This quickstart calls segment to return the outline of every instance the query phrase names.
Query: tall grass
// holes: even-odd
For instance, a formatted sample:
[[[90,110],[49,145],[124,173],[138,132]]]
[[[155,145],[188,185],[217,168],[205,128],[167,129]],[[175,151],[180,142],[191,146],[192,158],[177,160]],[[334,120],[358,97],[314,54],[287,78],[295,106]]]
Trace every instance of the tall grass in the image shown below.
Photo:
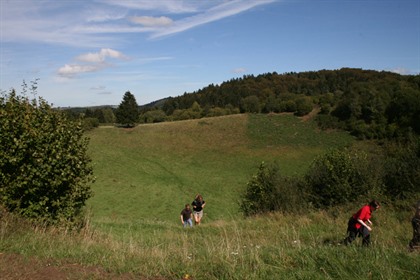
[[[209,222],[190,229],[185,229],[170,222],[127,224],[118,228],[118,233],[112,230],[102,231],[89,226],[80,232],[38,227],[34,228],[29,225],[16,228],[16,220],[2,219],[0,238],[1,248],[27,255],[36,255],[42,258],[53,259],[59,264],[62,260],[73,260],[85,265],[99,265],[110,271],[146,277],[160,276],[170,279],[181,279],[187,274],[196,279],[387,279],[418,279],[420,271],[419,253],[408,253],[407,246],[410,236],[408,213],[404,214],[398,218],[392,209],[383,208],[375,214],[374,223],[373,242],[371,248],[362,248],[358,239],[353,245],[346,247],[338,243],[344,238],[348,214],[337,208],[335,212],[310,212],[301,216],[284,215],[279,213],[248,219]]]

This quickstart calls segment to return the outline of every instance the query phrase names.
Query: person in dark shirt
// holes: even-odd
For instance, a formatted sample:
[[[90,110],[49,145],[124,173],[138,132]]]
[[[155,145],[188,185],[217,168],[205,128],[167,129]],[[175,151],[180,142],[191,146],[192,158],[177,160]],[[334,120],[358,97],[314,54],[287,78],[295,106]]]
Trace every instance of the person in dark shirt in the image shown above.
[[[351,244],[357,236],[362,236],[363,239],[362,244],[367,247],[370,243],[370,235],[372,223],[370,219],[373,212],[380,207],[380,203],[374,200],[369,203],[369,204],[364,206],[355,213],[350,219],[348,223],[347,233],[348,235],[346,239],[344,240],[344,244],[347,245]]]
[[[203,215],[203,208],[204,208],[206,204],[203,198],[200,194],[197,194],[196,198],[195,199],[192,203],[193,207],[193,213],[196,226],[197,224],[198,226],[201,222]]]
[[[192,212],[189,204],[186,204],[184,209],[182,210],[180,214],[181,222],[183,224],[184,228],[188,226],[191,227],[193,226],[192,221]]]

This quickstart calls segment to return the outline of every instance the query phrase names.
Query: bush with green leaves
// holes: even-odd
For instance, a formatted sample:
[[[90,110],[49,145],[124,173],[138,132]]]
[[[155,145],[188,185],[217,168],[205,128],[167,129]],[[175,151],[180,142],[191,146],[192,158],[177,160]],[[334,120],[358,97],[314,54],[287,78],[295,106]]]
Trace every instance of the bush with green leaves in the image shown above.
[[[385,146],[385,153],[386,159],[383,165],[383,182],[385,194],[394,202],[409,201],[417,201],[420,194],[420,137],[411,136],[399,142],[389,143]]]
[[[345,149],[341,150],[334,149],[316,158],[311,165],[305,176],[307,187],[310,194],[310,199],[316,207],[326,207],[333,206],[357,200],[361,198],[369,199],[373,195],[377,193],[377,186],[380,179],[379,173],[372,169],[367,153]]]
[[[98,127],[99,125],[99,120],[97,118],[89,117],[84,117],[82,123],[82,124],[84,131],[88,131]]]
[[[13,89],[9,94],[3,93],[0,99],[0,204],[9,211],[17,213],[28,218],[49,223],[65,222],[73,222],[80,218],[86,201],[92,194],[89,184],[94,180],[90,159],[87,154],[88,140],[83,134],[83,130],[80,122],[69,121],[63,112],[53,109],[46,101],[41,98],[31,100],[24,96],[18,96]]]
[[[275,201],[274,197],[276,192],[276,187],[278,176],[278,169],[268,167],[263,161],[259,167],[257,174],[253,176],[247,185],[246,191],[242,198],[241,202],[240,207],[243,213],[247,216],[276,210]]]
[[[155,109],[157,110],[153,110],[145,112],[144,114],[140,115],[139,119],[140,123],[155,123],[164,122],[166,119],[166,115],[164,111],[160,109]]]
[[[298,212],[302,205],[306,204],[306,193],[303,189],[304,185],[300,179],[296,178],[289,178],[281,175],[279,167],[276,163],[267,164],[262,162],[259,167],[256,175],[254,175],[248,183],[246,190],[242,197],[240,204],[240,208],[245,216],[248,216],[263,213],[277,211],[287,212],[289,213]]]

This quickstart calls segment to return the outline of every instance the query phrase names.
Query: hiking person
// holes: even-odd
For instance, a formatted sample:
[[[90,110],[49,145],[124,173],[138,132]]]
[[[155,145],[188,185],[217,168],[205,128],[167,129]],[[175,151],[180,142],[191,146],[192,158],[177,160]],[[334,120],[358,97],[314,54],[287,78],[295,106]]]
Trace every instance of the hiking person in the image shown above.
[[[416,211],[414,217],[413,216],[411,223],[412,221],[413,233],[413,237],[409,244],[409,248],[410,250],[419,249],[420,247],[420,201],[418,201],[416,205]]]
[[[369,204],[362,207],[349,219],[348,224],[347,233],[348,235],[344,241],[344,244],[347,245],[351,244],[357,236],[362,236],[362,246],[369,246],[370,242],[370,235],[372,223],[370,219],[373,212],[380,207],[380,203],[373,199]]]
[[[197,225],[199,225],[203,216],[203,208],[204,208],[206,204],[203,198],[200,194],[197,194],[194,201],[192,202],[193,208],[193,213],[196,226]]]
[[[186,204],[184,209],[182,210],[180,214],[181,222],[182,223],[184,228],[188,227],[187,226],[191,227],[193,226],[192,221],[192,212],[189,204]]]

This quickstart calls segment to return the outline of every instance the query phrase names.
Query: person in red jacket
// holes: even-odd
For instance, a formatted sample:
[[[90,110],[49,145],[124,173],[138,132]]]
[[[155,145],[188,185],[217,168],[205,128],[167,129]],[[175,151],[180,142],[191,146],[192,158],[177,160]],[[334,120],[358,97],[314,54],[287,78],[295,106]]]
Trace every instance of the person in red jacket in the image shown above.
[[[372,213],[380,207],[380,203],[373,199],[369,204],[364,206],[360,209],[349,219],[348,224],[347,233],[348,235],[344,241],[344,244],[347,245],[351,244],[355,240],[357,236],[362,236],[362,245],[367,246],[370,244],[370,235],[372,223],[370,220]]]

